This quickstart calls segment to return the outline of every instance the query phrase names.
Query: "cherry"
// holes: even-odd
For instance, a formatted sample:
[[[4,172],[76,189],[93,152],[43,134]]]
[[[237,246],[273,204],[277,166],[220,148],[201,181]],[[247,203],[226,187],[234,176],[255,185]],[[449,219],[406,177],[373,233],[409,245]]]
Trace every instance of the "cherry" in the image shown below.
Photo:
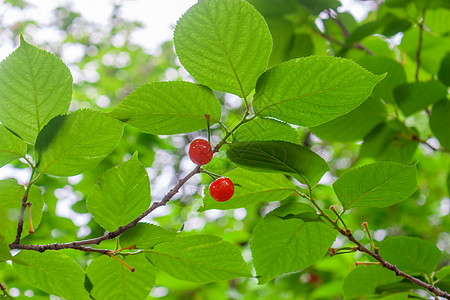
[[[234,192],[234,185],[230,179],[226,177],[221,177],[214,181],[213,181],[209,187],[209,192],[212,198],[219,202],[224,202],[228,200],[233,196]]]
[[[205,165],[210,162],[213,156],[213,152],[211,146],[208,141],[207,141],[203,139],[195,139],[190,145],[189,152],[189,156],[192,162],[193,162],[198,165]]]

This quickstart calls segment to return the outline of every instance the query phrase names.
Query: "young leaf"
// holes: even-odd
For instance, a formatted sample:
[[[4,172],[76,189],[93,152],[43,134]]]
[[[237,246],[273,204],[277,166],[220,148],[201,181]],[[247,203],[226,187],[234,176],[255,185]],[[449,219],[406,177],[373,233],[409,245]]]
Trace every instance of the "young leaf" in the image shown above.
[[[28,264],[23,264],[13,263],[14,268],[21,277],[28,283],[48,293],[70,300],[77,300],[90,299],[88,293],[84,287],[85,277],[85,273],[77,263],[73,259],[59,251],[47,251],[43,253],[32,251],[23,250],[16,256]]]
[[[135,227],[128,230],[121,235],[120,236],[120,245],[123,247],[127,247],[135,244],[137,248],[153,248],[155,245],[167,242],[172,242],[177,233],[163,228],[156,225],[145,223],[138,223]]]
[[[26,143],[21,139],[12,133],[7,129],[4,126],[0,125],[0,167],[14,160],[26,155],[27,147]]]
[[[72,93],[72,77],[69,70],[61,60],[50,53],[39,49],[26,43],[21,35],[19,48],[0,63],[0,96],[0,122],[6,127],[18,134],[25,141],[32,144],[34,143],[38,134],[47,123],[54,117],[58,115],[67,113],[71,99]]]
[[[268,70],[259,78],[256,89],[256,93],[253,102],[253,106],[257,115],[262,116],[274,117],[289,123],[305,126],[316,126],[332,120],[353,110],[369,97],[375,85],[383,79],[386,75],[374,75],[350,60],[336,57],[318,56],[313,56],[292,60],[282,63]]]
[[[203,200],[204,206],[199,209],[199,211],[203,211],[211,209],[219,209],[223,210],[244,207],[250,207],[258,203],[263,202],[280,201],[286,198],[295,191],[295,185],[282,174],[277,174],[254,172],[248,170],[237,168],[223,175],[227,177],[235,184],[235,191],[233,197],[227,201],[223,202],[218,202],[211,198],[208,190],[205,190],[205,196]]]
[[[97,300],[122,299],[145,299],[153,288],[155,281],[156,273],[155,267],[142,255],[138,255],[128,256],[122,259],[136,270],[132,272],[118,261],[105,255],[99,257],[93,260],[89,265],[86,271],[89,278],[92,283],[93,287],[90,294]]]
[[[149,207],[150,203],[150,184],[147,172],[144,167],[139,161],[136,152],[131,159],[116,166],[108,170],[98,178],[98,182],[93,188],[87,199],[87,206],[89,211],[93,216],[95,221],[106,230],[113,231],[119,227],[127,224],[133,220]]]
[[[263,141],[261,142],[241,142],[231,144],[227,150],[227,155],[230,160],[240,166],[267,172],[278,172],[291,175],[303,183],[307,183],[312,186],[316,185],[320,179],[329,169],[328,165],[320,156],[308,149],[299,145],[281,141]]]
[[[250,277],[251,275],[247,265],[243,259],[239,250],[234,246],[218,237],[209,235],[196,235],[194,236],[177,236],[174,241],[156,245],[154,249],[147,252],[147,258],[158,268],[176,278],[183,280],[201,283],[206,283],[215,281],[228,280],[239,277]]]
[[[14,241],[17,231],[18,220],[22,203],[22,198],[25,192],[24,186],[20,185],[13,179],[0,180],[0,234],[3,235],[7,242],[11,243]],[[32,223],[35,230],[39,225],[41,220],[43,207],[43,198],[41,189],[36,186],[32,186],[28,195],[28,202],[32,203],[31,209],[32,211]],[[23,231],[21,237],[24,237],[28,235],[29,222],[28,209],[25,209]]]
[[[431,114],[429,122],[431,130],[438,139],[441,145],[446,148],[450,150],[450,101],[445,99],[434,105]]]
[[[417,134],[415,128],[408,128],[401,122],[397,120],[391,120],[377,126],[365,137],[360,149],[360,157],[372,157],[378,160],[387,161],[394,161],[407,164],[410,163],[419,143],[413,136]]]
[[[442,253],[436,245],[428,241],[413,237],[391,237],[377,244],[380,254],[384,259],[398,267],[399,269],[412,275],[431,274],[435,269],[437,264],[442,256]]]
[[[344,300],[348,300],[356,298],[375,294],[375,291],[378,286],[389,283],[397,282],[402,280],[402,278],[395,275],[395,273],[389,270],[385,269],[380,266],[359,266],[350,272],[344,280],[343,286]]]
[[[397,104],[406,116],[410,115],[427,107],[428,106],[445,98],[447,94],[447,88],[440,81],[434,80],[435,81],[421,82],[415,82],[404,84],[399,86],[394,90],[394,94]]]
[[[176,51],[181,63],[197,82],[205,85],[214,90],[232,93],[242,97],[247,96],[254,88],[258,77],[266,70],[272,46],[272,41],[268,27],[263,17],[247,2],[240,0],[204,0],[191,7],[178,22],[174,34],[174,42]]]
[[[250,122],[242,124],[233,136],[239,141],[272,141],[276,140],[285,141],[296,144],[300,143],[299,142],[299,137],[297,131],[291,126],[286,123],[277,120],[271,119],[260,118],[256,118]]]
[[[345,209],[349,209],[355,207],[387,207],[402,201],[406,199],[416,191],[417,187],[417,172],[416,165],[408,166],[393,162],[378,162],[350,170],[344,173],[333,185],[335,192]]]
[[[264,219],[254,228],[251,243],[251,248],[253,260],[257,275],[260,276],[259,281],[260,285],[284,273],[296,271],[307,267],[315,263],[322,258],[333,243],[337,235],[336,231],[321,221],[308,217],[308,214],[317,217],[316,211],[306,204],[300,203],[291,203],[282,206],[266,215]]]
[[[311,127],[310,130],[321,139],[328,141],[334,141],[345,142],[363,139],[372,129],[386,118],[387,114],[386,107],[382,103],[382,102],[374,97],[370,97],[358,107],[349,113],[316,127]]]
[[[221,115],[221,106],[211,90],[204,86],[188,82],[178,81],[174,82],[156,82],[143,85],[139,87],[126,97],[122,101],[109,115],[127,123],[145,132],[153,134],[162,134],[166,135],[192,132],[206,128],[205,114],[209,114],[211,119],[211,124],[219,122]]]
[[[96,166],[99,163],[115,149],[122,135],[123,128],[123,124],[98,112],[87,109],[83,109],[64,116],[57,116],[48,123],[40,133],[36,141],[36,150],[38,154],[38,166],[40,171],[51,175],[62,176],[71,176],[76,175]]]

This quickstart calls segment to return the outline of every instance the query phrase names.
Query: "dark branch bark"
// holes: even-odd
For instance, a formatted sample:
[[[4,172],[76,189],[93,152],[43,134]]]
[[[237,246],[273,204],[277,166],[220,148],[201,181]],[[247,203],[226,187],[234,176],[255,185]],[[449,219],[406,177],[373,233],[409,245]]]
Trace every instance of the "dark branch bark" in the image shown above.
[[[175,187],[168,192],[161,201],[155,202],[144,212],[138,217],[128,224],[117,229],[116,231],[110,232],[100,237],[86,240],[67,243],[57,243],[41,245],[20,245],[17,241],[9,245],[10,249],[22,249],[33,250],[41,252],[48,250],[75,249],[88,252],[96,252],[106,254],[108,250],[91,248],[89,247],[84,247],[84,245],[95,244],[99,245],[102,241],[112,239],[118,236],[130,228],[135,227],[137,223],[157,208],[166,205],[168,201],[172,198],[189,179],[200,172],[201,167],[197,166],[188,174],[177,183]]]
[[[23,221],[24,215],[24,213],[27,206],[28,193],[28,189],[27,189],[22,199],[21,209],[20,212],[18,224],[16,237],[14,243],[12,244],[19,244],[20,242],[20,240],[23,229],[24,219]]]
[[[380,254],[371,251],[365,247],[359,242],[353,236],[350,231],[346,231],[342,229],[338,229],[340,233],[345,236],[352,242],[357,245],[359,251],[367,254],[371,256],[381,263],[382,267],[386,268],[394,272],[398,276],[402,277],[410,281],[414,284],[422,287],[426,289],[430,292],[437,296],[439,296],[450,300],[450,294],[444,291],[443,291],[436,287],[410,275],[402,271],[396,266],[388,262],[381,257]]]

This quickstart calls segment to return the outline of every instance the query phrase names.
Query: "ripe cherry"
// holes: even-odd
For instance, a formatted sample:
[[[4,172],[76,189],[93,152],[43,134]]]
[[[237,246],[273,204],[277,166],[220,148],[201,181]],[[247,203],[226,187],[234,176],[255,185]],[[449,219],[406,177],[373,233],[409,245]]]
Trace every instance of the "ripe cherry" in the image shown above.
[[[233,196],[234,192],[234,185],[230,179],[226,177],[221,177],[210,184],[209,188],[209,192],[212,198],[219,202],[223,202],[228,200]]]
[[[193,162],[198,165],[204,165],[208,164],[211,160],[213,156],[213,152],[211,146],[208,141],[207,141],[203,139],[195,139],[190,145],[189,152],[189,156],[192,162]]]

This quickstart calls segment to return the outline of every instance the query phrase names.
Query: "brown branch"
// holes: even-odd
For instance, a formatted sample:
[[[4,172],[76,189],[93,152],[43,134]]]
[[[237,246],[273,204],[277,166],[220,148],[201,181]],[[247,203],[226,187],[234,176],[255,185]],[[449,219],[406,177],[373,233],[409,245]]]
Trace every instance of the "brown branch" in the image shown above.
[[[33,250],[43,252],[49,250],[74,249],[89,252],[96,252],[105,254],[108,250],[91,248],[82,246],[92,244],[100,244],[102,241],[112,239],[118,236],[130,228],[135,227],[137,223],[157,208],[166,205],[169,200],[173,197],[188,180],[196,174],[200,173],[200,166],[197,166],[188,174],[177,183],[175,187],[168,192],[161,201],[155,202],[144,212],[138,217],[128,224],[119,228],[100,237],[86,240],[66,243],[57,243],[41,245],[21,245],[16,242],[9,245],[10,249],[22,249]]]
[[[6,288],[3,284],[0,283],[0,289],[3,293],[4,296],[10,299],[14,299],[8,292]]]
[[[20,243],[21,233],[22,235],[24,221],[23,219],[25,210],[28,204],[27,202],[28,196],[28,189],[27,189],[22,199],[22,203],[20,212],[17,230],[16,237],[14,243],[14,244],[18,244]]]
[[[423,281],[404,272],[400,270],[397,266],[392,264],[388,262],[382,258],[378,251],[373,252],[368,249],[355,239],[350,230],[344,230],[339,227],[338,231],[352,242],[357,245],[359,251],[367,254],[371,256],[379,262],[381,263],[381,266],[395,272],[396,276],[402,277],[410,281],[414,284],[422,287],[426,289],[430,292],[437,296],[439,296],[450,300],[450,294],[444,291],[443,291],[436,287]]]
[[[78,242],[72,242],[70,243],[63,243],[65,244],[56,243],[44,245],[33,245],[15,244],[11,244],[9,245],[11,249],[15,249],[32,250],[40,252],[43,252],[47,250],[54,250],[69,249],[67,248],[78,250],[86,252],[92,252],[104,254],[108,254],[111,250],[107,249],[100,249],[89,247],[79,245]],[[69,247],[67,247],[67,245],[72,245]]]

